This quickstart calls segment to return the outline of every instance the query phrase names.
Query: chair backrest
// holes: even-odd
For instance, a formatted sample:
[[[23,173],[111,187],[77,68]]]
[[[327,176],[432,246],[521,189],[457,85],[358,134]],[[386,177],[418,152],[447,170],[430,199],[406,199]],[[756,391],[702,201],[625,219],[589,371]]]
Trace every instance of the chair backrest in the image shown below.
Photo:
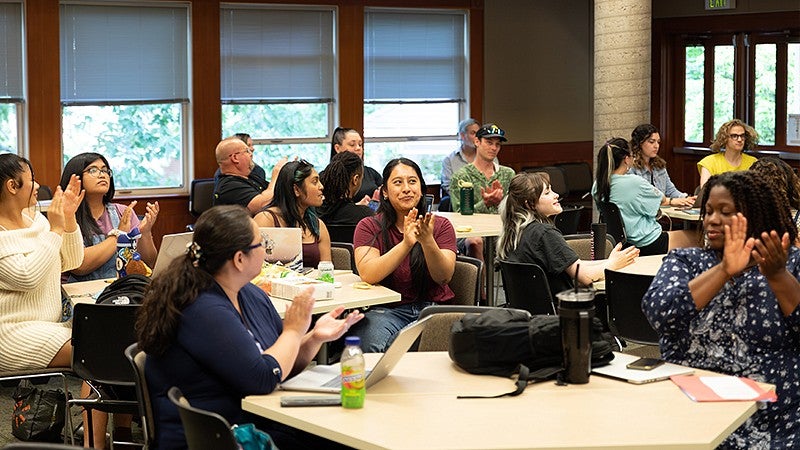
[[[238,450],[238,445],[235,440],[229,423],[221,415],[191,406],[188,401],[177,387],[171,387],[167,394],[170,401],[177,407],[184,429],[185,437],[189,449],[194,450]]]
[[[138,305],[122,305],[77,303],[74,309],[72,332],[72,369],[80,378],[110,384],[135,385],[135,376],[125,355],[125,349],[137,340],[134,329]]]
[[[432,315],[420,335],[417,351],[447,351],[449,347],[451,327],[454,322],[461,319],[466,313],[481,313],[495,308],[480,306],[456,305],[433,305],[425,308],[420,312],[419,319]]]
[[[205,211],[213,206],[214,198],[214,178],[203,178],[201,179],[195,179],[191,181],[189,196],[189,211],[194,217],[198,217]]]
[[[125,349],[125,355],[130,363],[133,370],[136,386],[136,390],[142,424],[142,428],[145,441],[148,447],[155,441],[155,423],[149,395],[149,390],[146,382],[145,371],[146,354],[139,348],[138,343],[134,343]]]
[[[582,213],[584,206],[580,205],[562,205],[563,209],[561,213],[555,216],[554,221],[556,227],[564,235],[577,233]]]
[[[355,261],[353,244],[344,242],[331,242],[331,253],[334,269],[341,270],[350,270],[356,274],[358,273],[356,268]]]
[[[573,249],[581,260],[588,261],[592,259],[592,235],[589,233],[583,233],[581,234],[572,234],[564,235],[564,238],[569,246]],[[606,237],[606,243],[605,254],[601,257],[595,259],[607,259],[616,244],[613,237],[607,234]]]
[[[440,202],[438,206],[438,211],[443,212],[452,212],[451,200],[450,196],[443,196],[440,200]]]
[[[40,185],[37,192],[37,199],[40,200],[48,200],[52,199],[52,191],[50,187],[46,185]]]
[[[348,243],[352,244],[354,232],[357,225],[330,225],[326,224],[327,229],[329,233],[331,241],[334,242],[339,242]]]
[[[627,242],[627,236],[621,214],[616,204],[609,202],[597,202],[600,214],[600,220],[607,224],[607,232],[614,238],[616,242],[621,242],[624,246]]]
[[[652,327],[642,311],[642,299],[647,291],[654,276],[628,273],[605,269],[605,276],[606,280],[605,285],[610,327],[618,336],[636,343],[651,345],[658,345],[658,334]]]
[[[459,255],[456,259],[455,270],[450,282],[449,286],[455,295],[453,303],[459,305],[478,305],[480,298],[480,275],[482,271],[483,262],[475,258]]]
[[[572,195],[582,195],[588,192],[590,192],[594,181],[591,166],[585,162],[574,162],[570,163],[561,163],[554,165],[564,171],[567,187]]]
[[[550,181],[551,189],[560,195],[560,197],[565,198],[570,195],[570,191],[566,181],[564,172],[561,168],[554,166],[543,166],[539,167],[530,167],[522,169],[527,172],[544,172],[549,175]]]
[[[556,314],[555,305],[546,275],[543,269],[536,264],[505,261],[499,261],[502,279],[508,305],[513,308],[526,310],[533,314]]]

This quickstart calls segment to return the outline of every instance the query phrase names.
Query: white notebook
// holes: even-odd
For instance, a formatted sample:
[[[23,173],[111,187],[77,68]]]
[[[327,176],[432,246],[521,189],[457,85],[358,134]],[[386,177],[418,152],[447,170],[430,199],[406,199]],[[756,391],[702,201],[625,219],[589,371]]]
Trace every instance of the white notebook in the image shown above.
[[[690,374],[694,372],[694,369],[670,363],[665,363],[651,370],[646,370],[628,369],[626,365],[640,358],[638,356],[622,353],[614,352],[615,357],[609,365],[593,368],[591,373],[610,377],[636,384],[642,384],[666,380],[668,380],[670,376]]]

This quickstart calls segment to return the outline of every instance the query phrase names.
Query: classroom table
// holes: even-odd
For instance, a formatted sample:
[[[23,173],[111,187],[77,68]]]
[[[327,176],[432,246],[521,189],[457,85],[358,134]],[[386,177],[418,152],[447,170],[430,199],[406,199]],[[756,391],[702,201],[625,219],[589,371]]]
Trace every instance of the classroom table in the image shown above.
[[[682,220],[690,222],[697,222],[700,220],[700,216],[699,209],[695,208],[690,210],[680,209],[677,207],[669,206],[665,206],[660,208],[663,215],[671,218],[676,219]]]
[[[244,410],[358,449],[636,449],[644,448],[713,449],[757,410],[755,401],[693,403],[671,380],[638,385],[592,375],[588,384],[560,386],[551,381],[529,385],[520,396],[491,399],[456,399],[457,395],[495,395],[513,390],[513,380],[489,375],[471,375],[456,367],[445,352],[410,352],[405,355],[388,377],[369,389],[363,409],[351,410],[335,407],[282,408],[279,404],[281,396],[298,394],[278,390],[269,395],[249,396],[241,402]],[[377,355],[367,354],[368,361],[374,361]]]
[[[335,281],[342,282],[342,287],[334,289],[334,299],[316,301],[312,310],[312,314],[320,314],[328,312],[341,305],[348,309],[396,302],[400,301],[400,294],[380,285],[373,285],[368,289],[356,289],[352,285],[360,280],[359,276],[347,271],[334,271]],[[104,289],[114,279],[102,279],[64,284],[63,287],[74,303],[95,301],[94,295]],[[272,303],[282,318],[291,301],[274,297],[271,297]]]
[[[479,214],[465,215],[455,212],[436,212],[434,214],[447,218],[456,230],[456,238],[479,237],[484,237],[484,260],[486,275],[487,305],[496,306],[494,292],[494,262],[496,250],[496,239],[500,234],[502,230],[502,220],[498,214]]]

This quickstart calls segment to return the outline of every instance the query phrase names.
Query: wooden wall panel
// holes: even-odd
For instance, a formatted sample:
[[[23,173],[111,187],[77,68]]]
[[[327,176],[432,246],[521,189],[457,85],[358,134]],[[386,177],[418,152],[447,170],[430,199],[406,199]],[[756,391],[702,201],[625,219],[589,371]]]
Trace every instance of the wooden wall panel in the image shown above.
[[[593,143],[589,141],[580,141],[576,142],[543,143],[527,144],[509,144],[503,145],[498,157],[502,164],[510,167],[519,172],[526,167],[551,165],[566,162],[588,162],[593,168]]]

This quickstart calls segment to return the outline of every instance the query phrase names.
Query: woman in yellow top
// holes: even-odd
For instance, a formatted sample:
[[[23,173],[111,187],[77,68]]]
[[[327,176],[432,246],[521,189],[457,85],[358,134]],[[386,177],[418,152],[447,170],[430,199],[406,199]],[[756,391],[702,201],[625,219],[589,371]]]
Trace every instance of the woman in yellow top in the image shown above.
[[[717,175],[725,172],[747,170],[758,159],[743,152],[747,150],[752,150],[758,142],[758,134],[753,128],[739,119],[733,119],[723,124],[718,131],[710,148],[713,154],[707,156],[697,163],[700,174],[700,188],[713,175]]]

